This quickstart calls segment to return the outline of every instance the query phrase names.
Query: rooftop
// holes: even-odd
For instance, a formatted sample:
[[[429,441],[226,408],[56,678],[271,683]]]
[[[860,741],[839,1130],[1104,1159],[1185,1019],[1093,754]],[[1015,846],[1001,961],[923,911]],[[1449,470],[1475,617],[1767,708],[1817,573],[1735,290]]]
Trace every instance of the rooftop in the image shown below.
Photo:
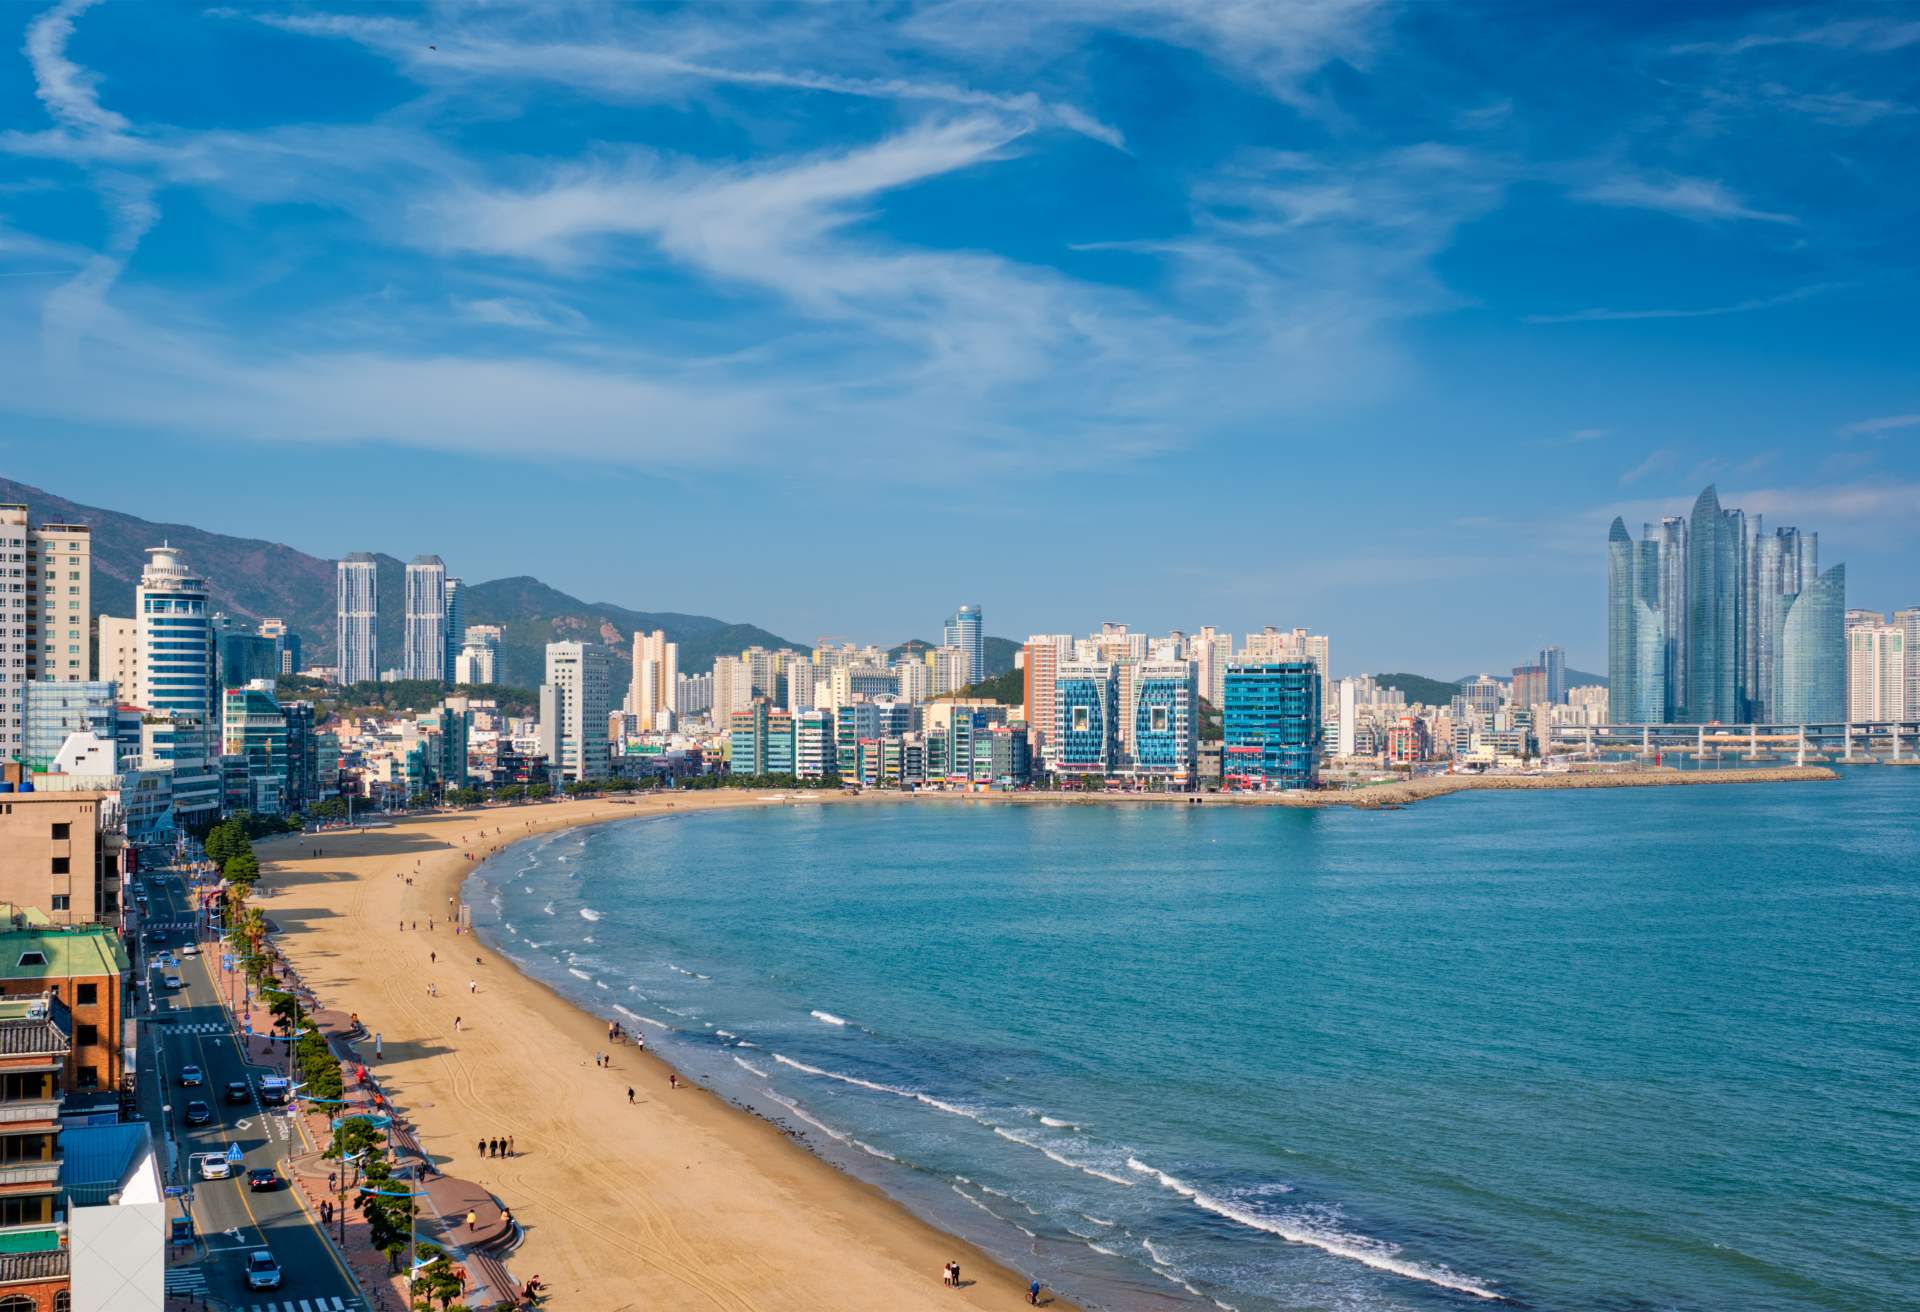
[[[109,925],[58,926],[24,923],[26,915],[16,912],[13,921],[0,917],[0,981],[47,979],[127,974],[128,966],[124,946]],[[12,908],[0,907],[1,917]]]
[[[19,1056],[64,1056],[71,1051],[70,1017],[66,1007],[55,997],[22,996],[0,999],[0,1057]]]

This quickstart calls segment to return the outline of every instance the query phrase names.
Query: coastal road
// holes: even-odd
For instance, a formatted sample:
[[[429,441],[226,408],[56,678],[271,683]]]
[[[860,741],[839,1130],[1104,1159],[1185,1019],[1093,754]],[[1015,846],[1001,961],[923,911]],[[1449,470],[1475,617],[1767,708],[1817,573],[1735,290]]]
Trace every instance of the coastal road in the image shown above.
[[[267,1108],[259,1102],[258,1078],[285,1070],[248,1065],[215,993],[219,941],[200,939],[200,956],[180,956],[179,948],[196,940],[193,912],[179,873],[166,869],[141,875],[149,903],[144,924],[163,928],[136,948],[137,1001],[157,1006],[142,1055],[139,1089],[142,1112],[167,1141],[166,1183],[186,1187],[204,1258],[168,1268],[167,1291],[199,1297],[239,1312],[364,1312],[365,1302],[288,1176],[287,1159],[307,1147],[283,1108]],[[285,1276],[280,1290],[250,1291],[243,1271],[247,1253],[264,1246],[274,1254]],[[201,1180],[198,1159],[204,1153],[226,1154],[236,1144],[242,1152],[228,1179]],[[275,1191],[251,1192],[245,1180],[248,1170],[273,1165],[284,1181]],[[187,1102],[204,1101],[214,1114],[210,1124],[191,1128],[184,1120]],[[246,1105],[226,1103],[227,1082],[245,1080],[250,1090]],[[180,1071],[187,1065],[199,1066],[205,1079],[198,1088],[180,1085]],[[160,982],[166,973],[177,973],[184,987],[172,992]],[[168,953],[177,966],[149,968]]]

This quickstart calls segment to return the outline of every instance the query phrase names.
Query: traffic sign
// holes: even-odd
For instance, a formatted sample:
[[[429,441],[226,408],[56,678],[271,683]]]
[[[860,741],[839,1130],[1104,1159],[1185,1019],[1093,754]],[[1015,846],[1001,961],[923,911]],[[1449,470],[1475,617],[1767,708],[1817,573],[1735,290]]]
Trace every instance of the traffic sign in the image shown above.
[[[229,1149],[226,1155],[227,1159],[231,1162],[238,1163],[244,1159],[244,1153],[236,1142],[235,1143],[230,1145]]]
[[[170,1197],[179,1197],[184,1196],[189,1192],[187,1186],[177,1185],[170,1185],[165,1187],[165,1196]]]

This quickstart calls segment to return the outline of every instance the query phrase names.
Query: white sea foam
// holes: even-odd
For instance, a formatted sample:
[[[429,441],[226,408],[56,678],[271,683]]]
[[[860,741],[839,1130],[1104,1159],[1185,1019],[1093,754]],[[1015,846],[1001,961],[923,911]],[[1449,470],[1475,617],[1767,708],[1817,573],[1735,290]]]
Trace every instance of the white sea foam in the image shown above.
[[[773,1099],[787,1108],[800,1119],[817,1128],[839,1142],[847,1142],[847,1136],[833,1129],[801,1109],[798,1104],[777,1094],[772,1094]]]
[[[1130,1188],[1134,1186],[1134,1182],[1064,1156],[1036,1141],[996,1125],[993,1132],[1003,1138],[1034,1150],[1059,1164],[1092,1176]]]
[[[583,942],[590,944],[595,943],[595,939],[591,934],[583,937]]]
[[[949,1114],[966,1118],[987,1126],[992,1124],[975,1112],[923,1093],[827,1070],[794,1060],[778,1053],[773,1053],[774,1061],[803,1072],[899,1097],[911,1099]],[[753,1046],[743,1042],[742,1046]]]
[[[1065,1120],[1041,1114],[1038,1118],[1042,1124],[1052,1128],[1061,1128],[1079,1131],[1082,1127],[1075,1123]]]
[[[744,1048],[755,1048],[759,1045],[747,1040],[742,1039],[738,1041],[737,1046]]]
[[[1107,1228],[1115,1227],[1115,1221],[1104,1219],[1084,1212],[1079,1214],[1088,1221],[1095,1224]]]
[[[616,1004],[613,1009],[633,1020],[652,1025],[663,1030],[672,1029],[668,1024],[635,1012],[623,1006]]]
[[[579,915],[583,918],[591,922],[597,922],[601,920],[602,916],[600,912],[591,908],[583,907],[579,909]]]
[[[1142,1242],[1144,1248],[1154,1262],[1164,1266],[1171,1266],[1172,1260],[1159,1249],[1150,1238],[1143,1237]]]
[[[1089,1241],[1086,1246],[1094,1251],[1104,1255],[1117,1258],[1121,1256],[1119,1252],[1111,1248],[1095,1243]]]
[[[533,941],[530,938],[526,940],[529,948],[538,949],[544,945]]]
[[[857,1139],[853,1139],[852,1143],[870,1155],[892,1162],[899,1162],[899,1158],[885,1151]]]
[[[736,1055],[733,1059],[735,1063],[753,1074],[762,1078],[770,1078],[767,1072],[755,1066]]]
[[[724,1038],[735,1038],[737,1036],[731,1032],[723,1029],[717,1029],[716,1036]]]
[[[687,1011],[663,1005],[662,1003],[662,1009],[682,1018],[696,1018],[693,1014]]]
[[[1350,1234],[1296,1218],[1284,1218],[1260,1214],[1239,1205],[1216,1198],[1179,1179],[1130,1157],[1127,1166],[1140,1173],[1155,1177],[1165,1187],[1192,1201],[1196,1206],[1244,1226],[1364,1264],[1375,1269],[1491,1301],[1503,1301],[1503,1296],[1443,1266],[1426,1266],[1401,1257],[1399,1247],[1364,1236]]]
[[[609,987],[603,982],[598,980],[594,980],[596,987],[604,990]]]
[[[555,914],[552,907],[552,903],[549,902],[543,905],[542,910],[544,914],[551,916]]]
[[[831,1013],[817,1009],[811,1011],[810,1015],[821,1022],[839,1027],[847,1026],[848,1021]]]

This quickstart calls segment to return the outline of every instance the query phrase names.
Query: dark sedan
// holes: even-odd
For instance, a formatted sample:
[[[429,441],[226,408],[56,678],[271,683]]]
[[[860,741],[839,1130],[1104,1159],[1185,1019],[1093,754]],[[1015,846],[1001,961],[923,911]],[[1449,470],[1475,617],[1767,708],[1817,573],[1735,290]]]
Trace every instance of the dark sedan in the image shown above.
[[[247,1184],[250,1191],[256,1192],[277,1190],[283,1184],[282,1179],[275,1168],[271,1167],[250,1169],[247,1178]]]
[[[252,1095],[249,1084],[244,1081],[230,1081],[225,1085],[224,1094],[225,1103],[236,1105],[244,1105],[250,1103]]]
[[[210,1106],[203,1101],[193,1100],[186,1103],[184,1115],[186,1123],[190,1126],[197,1126],[209,1124],[213,1118]]]

